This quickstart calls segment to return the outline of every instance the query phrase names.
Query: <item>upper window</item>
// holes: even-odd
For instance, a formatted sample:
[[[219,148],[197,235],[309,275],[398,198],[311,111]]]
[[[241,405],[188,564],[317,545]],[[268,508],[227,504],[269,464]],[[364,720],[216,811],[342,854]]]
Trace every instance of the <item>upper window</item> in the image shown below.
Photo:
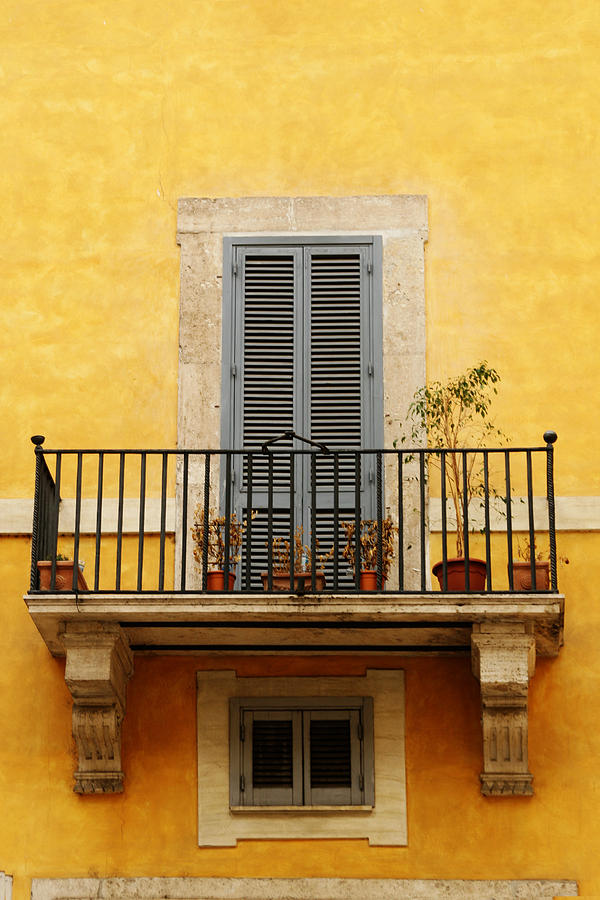
[[[373,769],[373,706],[371,698],[271,698],[238,698],[231,700],[230,747],[230,798],[232,807],[281,806],[372,806],[374,802]]]
[[[425,332],[424,245],[427,239],[427,197],[415,195],[365,196],[186,198],[178,202],[177,239],[181,247],[179,354],[178,447],[191,448],[230,448],[287,430],[291,404],[270,398],[259,421],[251,404],[245,422],[242,400],[249,399],[250,380],[243,391],[244,257],[279,256],[285,251],[294,258],[294,298],[295,320],[302,327],[294,329],[294,371],[287,385],[294,396],[291,413],[295,432],[314,439],[325,424],[332,447],[355,443],[356,401],[348,391],[360,381],[361,447],[391,446],[415,390],[425,382]],[[331,381],[319,384],[318,359],[311,373],[306,367],[317,344],[307,327],[315,324],[316,305],[306,297],[312,275],[316,276],[323,258],[340,253],[346,264],[356,252],[363,262],[360,274],[360,370],[346,382],[346,398],[333,401],[340,379],[330,365]],[[332,339],[345,338],[353,317],[347,314],[355,301],[337,293],[323,340],[330,342],[325,352],[331,362],[339,360]],[[406,586],[412,581],[418,590],[419,545],[415,542],[405,549]],[[308,483],[302,474],[302,482],[295,478],[296,523],[304,524],[306,535],[309,503],[299,490]],[[360,486],[364,518],[373,518],[376,511],[369,508],[373,472],[366,468]],[[189,585],[196,576],[191,552],[182,557],[182,534],[177,534],[176,568],[185,560]],[[398,492],[394,474],[387,471],[385,483],[385,506]],[[236,504],[244,501],[240,488],[241,458],[234,459]],[[264,516],[253,524],[264,529],[251,556],[265,550]],[[317,498],[319,509],[325,509],[330,499],[321,489]],[[260,567],[265,568],[264,559],[252,574],[252,584],[260,587]],[[275,519],[284,502],[280,490],[274,498]],[[317,387],[326,412],[318,413]],[[356,509],[354,499],[339,512]],[[323,547],[332,546],[327,534],[322,535]],[[252,506],[256,509],[261,496],[252,497]],[[182,469],[178,471],[178,487],[182,489]],[[211,494],[211,504],[218,505],[218,496]],[[202,476],[190,471],[190,482]],[[346,482],[352,481],[353,471],[346,472]],[[265,351],[261,363],[271,359]],[[266,378],[258,390],[265,392]],[[331,286],[325,281],[325,296]],[[305,350],[309,340],[311,356]]]
[[[258,449],[262,443],[289,431],[339,450],[383,446],[381,272],[381,239],[374,237],[312,238],[224,238],[223,374],[222,447]],[[333,462],[321,455],[316,462],[316,491],[313,497],[309,456],[275,457],[271,503],[273,532],[285,534],[290,518],[290,504],[294,502],[293,521],[307,533],[315,529],[324,546],[332,544],[333,512]],[[336,498],[341,519],[354,516],[358,482],[362,517],[373,518],[375,500],[372,473],[358,471],[354,454],[341,458]],[[268,491],[268,461],[260,457],[253,462],[251,506],[258,514],[253,526],[252,580],[259,584],[259,571],[265,568]],[[247,516],[247,474],[242,456],[233,460],[234,505],[239,516]],[[307,448],[301,442],[285,439],[277,445],[278,450]]]

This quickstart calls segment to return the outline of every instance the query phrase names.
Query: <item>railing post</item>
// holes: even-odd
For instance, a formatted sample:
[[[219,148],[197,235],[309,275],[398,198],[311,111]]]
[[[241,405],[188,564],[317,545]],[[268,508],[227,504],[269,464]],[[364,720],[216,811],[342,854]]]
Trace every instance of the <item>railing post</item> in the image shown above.
[[[553,456],[554,450],[553,445],[557,439],[557,433],[550,430],[544,433],[543,438],[546,443],[547,498],[549,531],[551,588],[555,593],[558,589],[557,582],[557,563],[556,540],[555,506],[554,485],[554,463]]]
[[[39,547],[40,504],[41,482],[41,474],[43,459],[42,445],[45,439],[44,435],[35,435],[30,438],[35,447],[35,459],[36,463],[35,474],[34,502],[32,528],[31,562],[30,585],[30,590],[36,590],[38,583],[38,576],[37,567]]]

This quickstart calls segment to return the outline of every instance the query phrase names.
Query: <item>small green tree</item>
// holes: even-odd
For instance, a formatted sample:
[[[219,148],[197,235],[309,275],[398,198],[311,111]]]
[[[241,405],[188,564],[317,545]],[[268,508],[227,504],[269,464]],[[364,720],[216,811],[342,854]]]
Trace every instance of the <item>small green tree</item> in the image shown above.
[[[416,441],[426,434],[428,447],[439,452],[429,456],[429,465],[440,465],[440,450],[458,451],[465,448],[474,449],[481,448],[489,439],[505,440],[503,433],[489,419],[489,410],[500,379],[498,372],[484,361],[446,382],[434,381],[418,389],[414,395],[408,411],[412,423],[411,438]],[[464,511],[473,497],[484,495],[483,465],[481,455],[475,452],[469,453],[451,452],[446,455],[445,473],[448,493],[452,500],[456,517],[456,540],[457,558],[464,555]],[[463,464],[466,472],[466,480],[463,471]],[[495,492],[490,488],[490,493],[495,496]]]

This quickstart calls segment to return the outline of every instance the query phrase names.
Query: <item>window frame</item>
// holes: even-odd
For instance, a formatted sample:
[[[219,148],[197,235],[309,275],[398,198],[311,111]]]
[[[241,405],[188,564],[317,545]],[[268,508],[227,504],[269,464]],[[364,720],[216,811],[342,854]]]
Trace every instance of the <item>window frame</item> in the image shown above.
[[[313,697],[235,697],[230,699],[229,753],[230,757],[230,808],[238,809],[260,808],[266,810],[288,809],[305,810],[375,808],[374,739],[373,698],[368,696]],[[310,745],[309,728],[313,713],[316,719],[322,719],[326,716],[349,721],[356,731],[350,734],[351,760],[351,786],[347,788],[312,788],[310,784]],[[262,718],[272,717],[292,722],[292,761],[293,783],[291,788],[256,789],[252,783],[252,744],[251,725],[255,712]],[[245,779],[245,790],[241,789],[241,778]]]

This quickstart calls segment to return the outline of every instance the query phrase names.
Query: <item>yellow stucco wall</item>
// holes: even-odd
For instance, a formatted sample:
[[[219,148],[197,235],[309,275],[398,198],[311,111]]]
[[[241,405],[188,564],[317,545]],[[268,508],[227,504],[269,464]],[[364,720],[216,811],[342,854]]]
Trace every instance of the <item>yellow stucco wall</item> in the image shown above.
[[[406,745],[408,816],[408,848],[369,847],[366,841],[285,842],[242,842],[232,849],[198,849],[197,844],[195,672],[204,668],[236,668],[240,675],[362,674],[366,666],[397,667],[399,659],[380,656],[357,659],[258,657],[136,658],[135,673],[128,687],[128,707],[123,730],[123,756],[127,784],[123,795],[80,797],[71,792],[75,760],[71,737],[71,700],[64,681],[64,661],[52,659],[19,598],[26,585],[28,541],[0,541],[0,565],[9,577],[0,611],[0,629],[6,640],[0,679],[4,726],[0,772],[0,863],[15,876],[15,900],[26,900],[31,877],[172,875],[223,876],[330,876],[420,878],[577,878],[582,895],[600,890],[597,844],[600,732],[596,726],[600,673],[596,655],[600,605],[590,592],[581,566],[570,566],[561,579],[569,601],[564,647],[558,660],[540,660],[530,688],[530,765],[537,794],[532,798],[483,798],[479,792],[481,749],[478,684],[471,674],[469,659],[402,659],[406,675]],[[597,539],[582,535],[562,541],[570,555],[597,553]]]
[[[11,410],[12,432],[3,439],[2,496],[30,493],[30,464],[25,458],[28,434],[43,431],[53,446],[174,445],[176,428],[178,249],[175,243],[175,205],[180,196],[424,193],[430,199],[430,239],[427,249],[428,366],[432,375],[455,371],[485,356],[500,368],[505,387],[498,411],[517,441],[537,442],[546,426],[559,431],[561,489],[566,494],[590,493],[600,477],[589,465],[586,447],[598,440],[598,420],[586,414],[590,390],[597,386],[596,343],[600,313],[596,301],[600,225],[592,202],[597,186],[598,63],[594,33],[599,21],[595,0],[516,3],[372,0],[281,0],[175,0],[167,7],[156,3],[6,0],[0,24],[3,140],[1,153],[4,311],[10,335],[4,365],[11,378],[2,379],[2,408]]]
[[[44,432],[49,446],[175,446],[176,437],[178,277],[179,252],[175,242],[176,201],[181,196],[427,194],[430,202],[430,239],[426,249],[427,361],[431,377],[452,374],[485,357],[503,376],[496,412],[505,430],[517,443],[538,444],[546,427],[557,429],[557,491],[562,495],[598,495],[600,475],[593,453],[600,441],[600,418],[589,410],[598,386],[600,221],[596,213],[599,105],[596,2],[398,0],[174,0],[170,3],[4,0],[0,15],[2,140],[0,144],[3,348],[1,372],[0,498],[30,497],[34,481],[30,434]],[[365,842],[286,843],[285,854],[271,843],[245,842],[233,850],[198,850],[195,821],[195,670],[216,663],[200,659],[139,659],[130,689],[123,743],[128,788],[122,797],[79,797],[72,794],[71,703],[60,662],[52,659],[21,604],[29,565],[26,539],[2,539],[0,619],[5,661],[0,673],[0,868],[15,875],[15,900],[26,900],[31,875],[339,875],[405,877],[575,877],[582,893],[600,892],[599,848],[598,597],[582,566],[600,550],[598,535],[563,535],[560,548],[572,561],[560,578],[568,599],[566,645],[557,661],[541,661],[531,689],[530,761],[538,794],[531,800],[486,799],[479,796],[480,740],[477,687],[466,660],[406,660],[409,848],[368,848]],[[276,663],[287,672],[360,671],[365,664],[396,665],[397,659]],[[240,662],[240,672],[253,673],[251,662]]]

